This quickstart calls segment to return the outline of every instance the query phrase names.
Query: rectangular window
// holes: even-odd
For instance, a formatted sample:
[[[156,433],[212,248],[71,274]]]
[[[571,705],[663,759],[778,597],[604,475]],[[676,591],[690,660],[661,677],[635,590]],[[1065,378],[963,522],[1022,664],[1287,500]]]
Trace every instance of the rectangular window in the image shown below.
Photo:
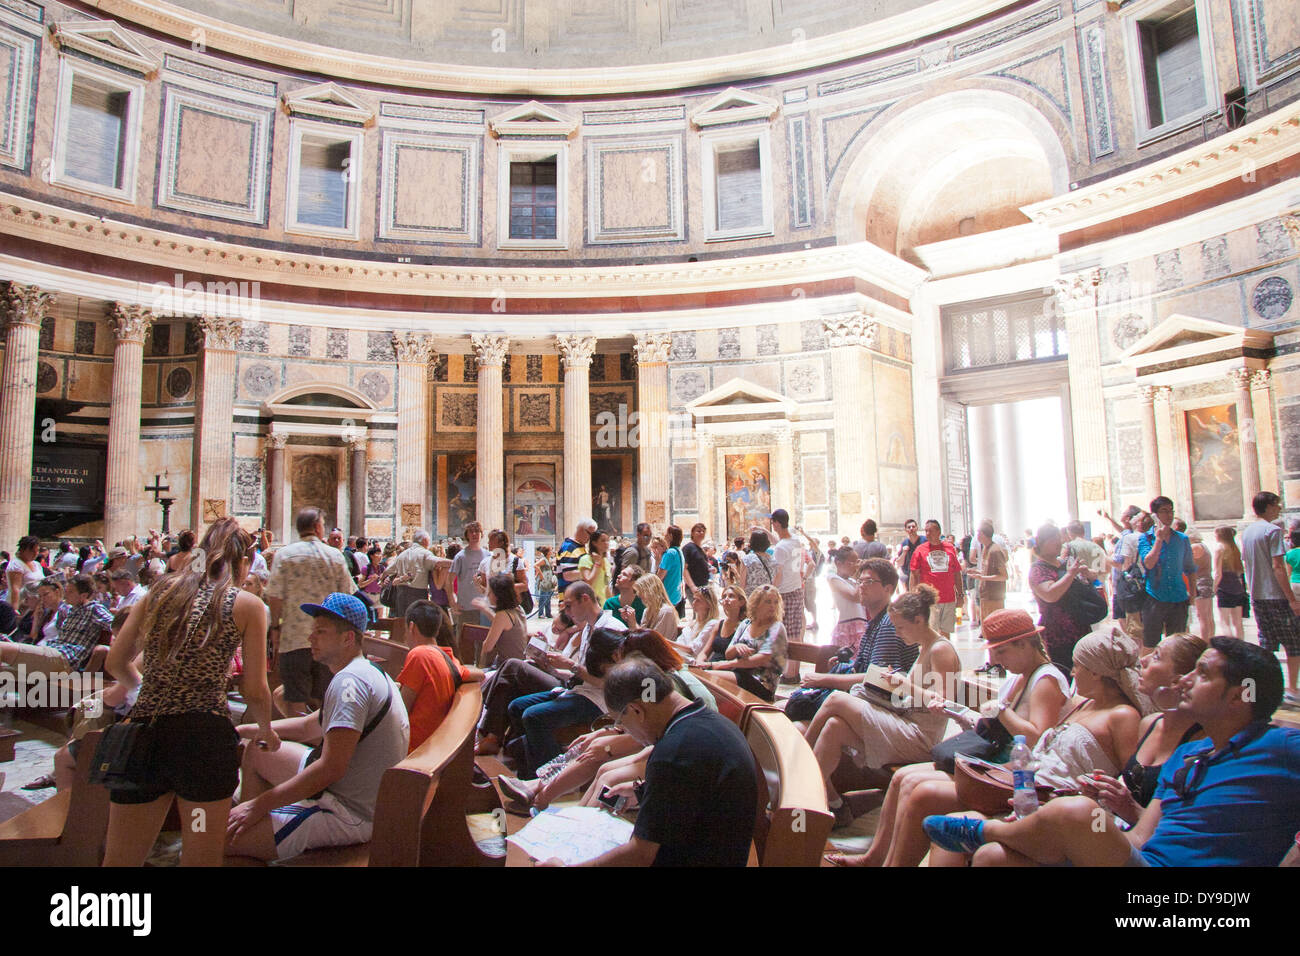
[[[1201,25],[1200,0],[1181,0],[1172,4],[1151,0],[1146,3],[1134,3],[1125,30],[1134,97],[1135,123],[1139,143],[1149,141],[1201,120],[1217,103],[1217,88],[1212,68],[1214,61],[1208,33]]]
[[[65,175],[114,190],[121,189],[124,181],[127,119],[130,94],[124,91],[113,91],[83,77],[74,77],[69,105],[64,168]]]
[[[719,230],[726,230],[761,227],[763,220],[763,185],[759,143],[755,142],[733,148],[719,149],[716,160],[717,223]]]
[[[555,156],[538,161],[510,163],[510,204],[509,235],[510,239],[557,239],[557,213],[558,193],[557,162]]]
[[[348,228],[349,192],[349,177],[351,162],[351,144],[347,142],[320,142],[304,138],[301,145],[298,184],[297,223],[341,229]]]
[[[701,135],[705,224],[705,239],[712,241],[748,238],[770,235],[774,232],[769,129],[764,126],[740,132],[731,130],[708,131]]]

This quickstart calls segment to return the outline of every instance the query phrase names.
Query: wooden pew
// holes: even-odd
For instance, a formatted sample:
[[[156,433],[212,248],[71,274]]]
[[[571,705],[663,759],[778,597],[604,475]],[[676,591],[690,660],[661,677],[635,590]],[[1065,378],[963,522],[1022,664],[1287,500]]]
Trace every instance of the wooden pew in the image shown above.
[[[788,656],[791,660],[814,663],[815,673],[828,673],[837,655],[839,648],[833,645],[823,645],[800,642],[788,642],[787,647]]]
[[[774,706],[756,695],[734,684],[727,683],[713,675],[707,670],[693,669],[692,673],[705,684],[713,694],[719,712],[738,726],[743,732],[747,730],[748,713],[755,708],[774,709]]]
[[[75,719],[75,698],[69,706],[25,707],[14,708],[13,713],[14,718],[29,722],[60,735],[70,736]],[[101,674],[105,686],[112,681],[104,671],[109,649],[107,644],[94,647],[85,667],[81,673],[87,676],[82,687],[89,687],[94,674]],[[64,693],[57,682],[51,682],[48,687],[48,692],[53,695],[60,695]],[[57,699],[69,699],[66,697],[58,697]]]
[[[398,625],[402,619],[390,617],[379,617],[373,624],[370,630],[383,634],[390,634],[396,630]]]
[[[403,667],[409,648],[404,644],[375,637],[363,636],[363,651],[367,658],[396,681]]]
[[[368,844],[310,851],[279,865],[296,866],[504,866],[504,859],[484,855],[472,839],[466,815],[471,796],[478,798],[473,783],[475,729],[483,701],[478,683],[466,683],[458,689],[449,714],[431,737],[408,757],[384,773],[378,795],[372,839]]]
[[[812,750],[797,728],[782,712],[770,707],[752,709],[748,712],[746,736],[757,765],[759,802],[754,835],[754,844],[759,866],[819,866],[835,818],[828,808],[820,770]]]
[[[490,628],[482,625],[464,624],[461,628],[457,641],[456,652],[457,659],[470,666],[480,666],[479,658],[482,646],[488,635]]]
[[[42,866],[97,867],[102,862],[109,812],[109,793],[104,787],[89,784],[89,772],[101,735],[99,730],[86,735],[78,747],[76,774],[72,788],[56,794],[30,809],[0,824],[0,866]]]

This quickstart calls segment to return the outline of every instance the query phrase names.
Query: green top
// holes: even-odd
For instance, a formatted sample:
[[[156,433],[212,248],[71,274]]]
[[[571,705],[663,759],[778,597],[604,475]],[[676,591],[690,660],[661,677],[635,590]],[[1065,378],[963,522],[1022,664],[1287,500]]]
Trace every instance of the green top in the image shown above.
[[[616,594],[605,601],[602,606],[604,610],[612,611],[617,616],[623,606],[618,595]],[[631,606],[635,612],[638,622],[642,619],[645,610],[643,602],[638,597],[633,599]]]
[[[1287,550],[1284,560],[1290,569],[1290,583],[1295,584],[1300,584],[1300,547]]]

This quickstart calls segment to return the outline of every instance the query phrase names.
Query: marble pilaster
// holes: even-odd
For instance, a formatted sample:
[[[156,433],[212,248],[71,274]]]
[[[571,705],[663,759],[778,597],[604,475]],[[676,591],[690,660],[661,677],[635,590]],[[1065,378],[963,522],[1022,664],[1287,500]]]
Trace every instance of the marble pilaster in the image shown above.
[[[5,344],[1,384],[3,398],[0,402],[0,541],[7,550],[14,551],[18,540],[29,531],[36,392],[40,326],[52,306],[53,295],[34,286],[5,282],[2,301]]]
[[[1275,489],[1279,486],[1277,459],[1276,437],[1273,425],[1273,415],[1271,395],[1271,372],[1265,368],[1252,371],[1250,387],[1256,434],[1259,466],[1260,490]]]
[[[867,501],[879,498],[875,451],[877,447],[874,415],[862,413],[875,407],[869,350],[875,343],[877,324],[862,311],[824,318],[823,323],[830,344],[831,364],[831,392],[834,396],[832,413],[836,439],[834,446],[834,482],[837,492],[838,514],[837,526],[842,533],[853,536],[867,517],[880,517],[866,514]]]
[[[557,341],[564,363],[563,416],[565,473],[563,527],[564,533],[569,533],[578,520],[591,517],[593,506],[591,488],[591,444],[589,370],[597,339],[593,336],[559,335]]]
[[[349,449],[349,522],[351,535],[365,534],[367,458],[368,438],[365,433],[345,435],[345,441]]]
[[[717,451],[713,436],[697,430],[697,474],[696,479],[699,520],[707,526],[710,536],[717,543],[725,542],[727,535],[725,513],[720,515],[717,509],[719,494],[718,478],[716,472]],[[656,528],[656,533],[660,532],[661,528]]]
[[[398,365],[396,470],[397,512],[405,526],[406,518],[415,518],[415,527],[426,527],[426,507],[432,502],[428,464],[428,445],[430,432],[427,366],[433,355],[433,343],[428,335],[410,332],[394,333],[394,348]]]
[[[271,433],[267,441],[267,453],[266,476],[268,509],[266,525],[272,533],[274,541],[279,544],[292,540],[285,527],[285,446],[288,440],[284,434]]]
[[[108,320],[116,339],[112,371],[106,485],[104,542],[110,547],[137,531],[137,510],[141,472],[139,457],[140,421],[144,340],[154,320],[153,313],[144,307],[116,302],[111,305]],[[208,524],[213,516],[205,513],[194,518]]]
[[[1109,457],[1104,404],[1099,398],[1102,394],[1101,353],[1095,291],[1101,280],[1101,270],[1095,269],[1060,277],[1056,282],[1057,302],[1064,316],[1069,348],[1068,370],[1070,393],[1074,397],[1069,412],[1072,418],[1073,448],[1077,481],[1075,506],[1079,515],[1093,514],[1097,508],[1110,508],[1108,489]]]
[[[1261,490],[1259,457],[1257,446],[1256,424],[1251,396],[1251,386],[1252,372],[1249,368],[1231,370],[1228,375],[1235,389],[1239,455],[1241,460],[1241,480],[1243,500],[1243,515],[1248,519],[1253,517],[1253,496]]]
[[[236,345],[242,331],[242,321],[238,318],[219,316],[202,316],[199,321],[203,342],[194,452],[194,474],[191,515],[196,528],[209,523],[214,512],[229,513],[228,503],[232,486],[233,453],[231,439],[236,371]]]
[[[503,444],[504,433],[503,410],[502,366],[509,346],[508,336],[476,333],[470,337],[478,363],[478,407],[476,456],[477,476],[476,481],[477,519],[486,531],[504,527],[504,477]]]
[[[663,514],[665,521],[653,522],[655,533],[662,533],[667,524],[670,464],[669,430],[668,359],[671,343],[671,334],[666,332],[650,332],[636,334],[634,348],[638,364],[637,375],[638,405],[638,478],[641,512],[646,515]],[[700,494],[707,498],[709,486],[699,483]]]

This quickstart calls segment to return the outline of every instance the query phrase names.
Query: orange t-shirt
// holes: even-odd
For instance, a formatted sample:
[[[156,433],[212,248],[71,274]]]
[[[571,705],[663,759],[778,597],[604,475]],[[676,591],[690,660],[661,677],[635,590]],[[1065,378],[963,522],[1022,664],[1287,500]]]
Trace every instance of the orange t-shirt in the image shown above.
[[[410,741],[408,753],[413,751],[427,740],[439,726],[449,712],[458,684],[469,679],[469,673],[456,659],[449,648],[443,649],[459,672],[454,675],[448,665],[448,659],[434,645],[420,645],[409,650],[397,683],[416,692],[417,698],[409,713]]]

